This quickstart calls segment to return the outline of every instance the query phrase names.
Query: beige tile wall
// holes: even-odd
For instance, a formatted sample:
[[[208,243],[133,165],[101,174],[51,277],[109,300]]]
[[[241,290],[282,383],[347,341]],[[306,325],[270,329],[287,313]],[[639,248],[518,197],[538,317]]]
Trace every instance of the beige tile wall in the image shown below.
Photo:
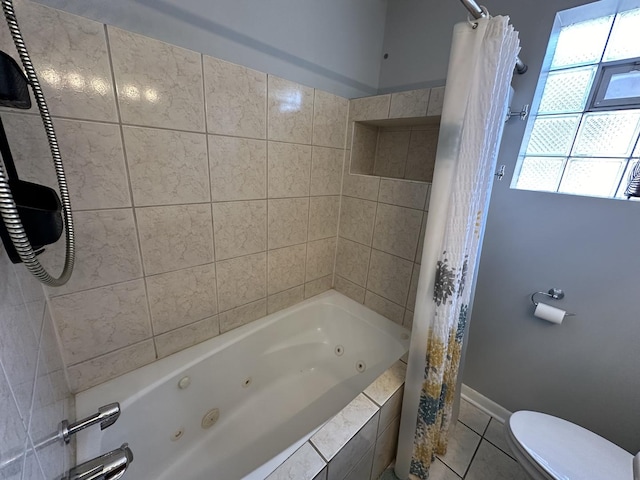
[[[346,99],[132,33],[20,0],[15,6],[50,105],[68,173],[77,234],[77,269],[67,286],[48,290],[51,314],[62,343],[62,351],[72,390],[80,391],[331,288],[338,223],[348,104]],[[27,180],[56,184],[39,117],[32,111],[2,114],[20,174]],[[42,257],[51,269],[62,266],[61,242]],[[0,31],[0,49],[15,53],[6,31]]]
[[[360,105],[352,106],[352,118],[358,120],[353,127],[354,137],[351,150],[350,169],[351,173],[412,180],[432,183],[439,129],[439,116],[441,112],[443,88],[436,88],[394,93],[389,101],[388,119],[385,115],[380,99],[389,96],[371,97],[359,99]],[[386,122],[382,125],[366,123],[365,119],[376,120],[394,119],[399,121]]]
[[[400,324],[411,327],[415,302],[423,242],[429,205],[430,183],[349,173],[349,163],[345,162],[335,275],[335,289]],[[372,121],[393,118],[439,116],[442,108],[443,88],[429,89],[356,99],[350,102],[348,134],[355,128],[369,128],[357,121]],[[429,164],[426,155],[416,155],[414,161],[416,165],[423,166]],[[363,148],[356,136],[353,141],[352,148]],[[409,131],[393,131],[405,135],[409,140]],[[346,158],[357,159],[347,151]]]
[[[0,478],[10,480],[28,479],[41,480],[60,477],[74,463],[74,449],[72,444],[62,449],[59,443],[45,444],[44,440],[57,432],[59,422],[66,418],[73,421],[75,413],[74,399],[68,389],[63,365],[53,324],[47,308],[43,289],[22,265],[12,265],[2,246],[0,248]]]
[[[397,178],[427,182],[432,182],[435,163],[436,150],[439,132],[439,121],[431,124],[417,125],[409,127],[380,127],[377,133],[377,143],[372,174],[378,176]]]

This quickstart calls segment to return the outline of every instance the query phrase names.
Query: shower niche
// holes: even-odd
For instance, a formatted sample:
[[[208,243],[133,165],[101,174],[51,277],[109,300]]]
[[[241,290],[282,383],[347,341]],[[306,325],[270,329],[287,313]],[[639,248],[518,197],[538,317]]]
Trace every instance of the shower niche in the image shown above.
[[[350,173],[432,183],[440,124],[440,116],[427,116],[414,118],[392,118],[380,120],[356,121],[353,126],[353,140],[351,152]]]

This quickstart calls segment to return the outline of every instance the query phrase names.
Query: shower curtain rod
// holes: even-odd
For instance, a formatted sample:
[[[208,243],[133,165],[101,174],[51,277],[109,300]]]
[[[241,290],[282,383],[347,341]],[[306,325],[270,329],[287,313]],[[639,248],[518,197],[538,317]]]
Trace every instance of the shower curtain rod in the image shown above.
[[[460,0],[461,2],[467,9],[475,19],[486,17],[488,13],[486,9],[480,6],[473,0]],[[518,74],[524,74],[528,70],[528,66],[517,56],[516,61],[515,69]]]

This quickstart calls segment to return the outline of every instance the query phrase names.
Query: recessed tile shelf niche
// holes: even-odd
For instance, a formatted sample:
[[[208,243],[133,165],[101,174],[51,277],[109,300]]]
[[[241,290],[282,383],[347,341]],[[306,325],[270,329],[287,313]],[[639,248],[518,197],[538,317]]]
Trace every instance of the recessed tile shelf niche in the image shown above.
[[[411,118],[393,118],[380,120],[360,121],[354,122],[353,141],[351,152],[351,166],[350,173],[427,182],[432,182],[441,117],[439,115]]]

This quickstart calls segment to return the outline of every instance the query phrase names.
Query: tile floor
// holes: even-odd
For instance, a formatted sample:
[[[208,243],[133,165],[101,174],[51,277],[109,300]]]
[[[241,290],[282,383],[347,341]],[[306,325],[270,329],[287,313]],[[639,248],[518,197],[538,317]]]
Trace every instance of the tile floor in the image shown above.
[[[450,438],[447,454],[436,459],[431,468],[429,480],[528,480],[529,478],[517,463],[510,455],[509,449],[504,439],[503,424],[496,420],[466,401],[462,399],[459,420]],[[397,480],[392,470],[386,470],[380,480]]]

